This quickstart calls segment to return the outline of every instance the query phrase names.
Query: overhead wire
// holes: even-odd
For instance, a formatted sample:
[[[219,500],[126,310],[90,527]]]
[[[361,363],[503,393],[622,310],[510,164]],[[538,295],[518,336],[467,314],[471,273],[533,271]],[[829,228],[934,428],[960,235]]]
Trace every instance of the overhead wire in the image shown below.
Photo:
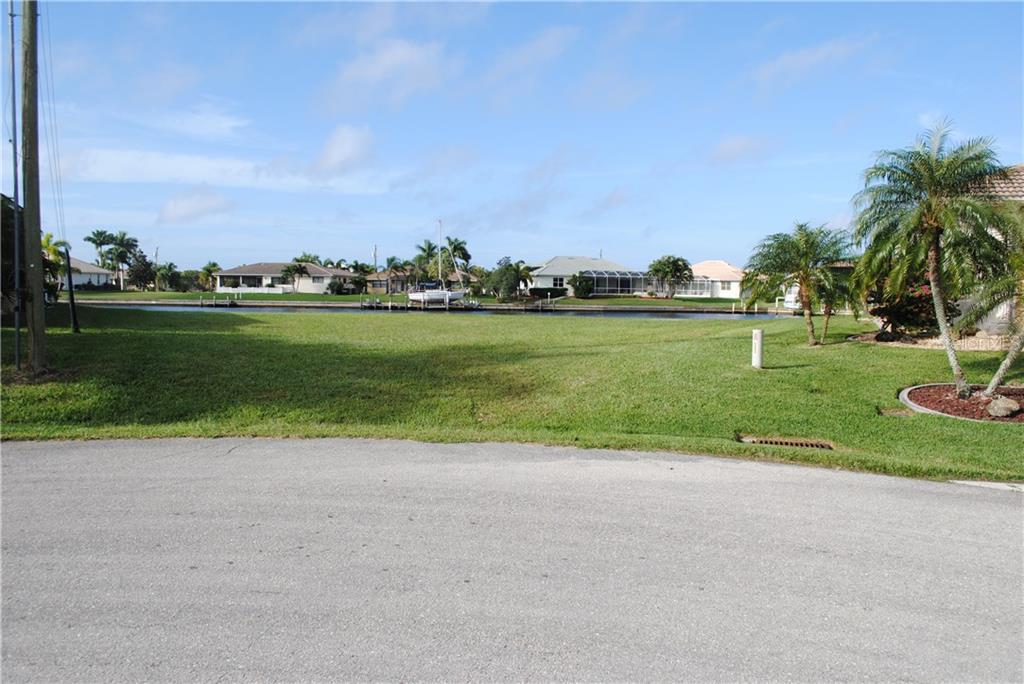
[[[41,33],[43,73],[43,96],[41,100],[43,107],[44,132],[46,136],[47,146],[48,165],[51,181],[51,196],[54,206],[56,228],[61,240],[66,242],[66,227],[64,207],[63,182],[55,91],[53,74],[52,37],[50,11],[47,2],[40,5],[45,10],[41,13],[43,20]]]

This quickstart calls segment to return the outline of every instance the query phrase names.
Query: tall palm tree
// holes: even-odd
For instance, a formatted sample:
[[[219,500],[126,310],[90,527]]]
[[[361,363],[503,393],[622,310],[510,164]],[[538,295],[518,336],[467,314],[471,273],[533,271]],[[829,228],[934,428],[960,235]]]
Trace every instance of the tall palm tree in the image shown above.
[[[281,273],[282,277],[289,281],[294,287],[297,287],[297,282],[299,277],[305,275],[309,276],[309,271],[304,263],[292,262],[283,267]]]
[[[438,252],[438,246],[430,240],[424,240],[422,244],[416,246],[417,253],[414,258],[418,268],[424,276],[430,275],[430,270],[434,265]]]
[[[139,244],[137,239],[128,235],[125,231],[121,231],[111,236],[110,249],[107,251],[110,259],[110,265],[116,267],[119,279],[120,289],[124,290],[124,272],[131,260],[132,254],[139,249]]]
[[[181,277],[175,263],[169,261],[160,264],[156,271],[156,277],[165,289],[172,289],[175,285],[176,276]]]
[[[215,274],[222,269],[216,261],[210,261],[200,269],[199,277],[200,285],[205,289],[214,290]]]
[[[449,236],[446,240],[447,244],[446,247],[453,260],[453,265],[457,267],[459,266],[458,262],[461,262],[461,270],[465,271],[468,267],[471,259],[471,255],[468,250],[466,241],[456,237]]]
[[[303,263],[311,263],[317,265],[324,265],[321,260],[320,256],[308,252],[304,252],[293,259],[292,262]]]
[[[898,264],[890,279],[892,289],[903,288],[906,274],[923,265],[928,279],[941,339],[953,374],[958,396],[965,398],[972,395],[954,348],[945,300],[956,291],[964,292],[979,275],[997,273],[1005,264],[1005,245],[988,229],[999,222],[995,202],[976,193],[991,176],[1007,173],[998,161],[991,138],[978,138],[965,141],[953,147],[949,146],[950,124],[943,122],[921,136],[913,147],[879,152],[875,163],[864,172],[865,187],[854,199],[860,210],[855,222],[854,238],[865,247],[865,259],[875,259],[896,255]]]
[[[532,268],[526,265],[524,261],[520,260],[512,264],[518,288],[528,288],[532,280]]]
[[[105,268],[109,267],[105,254],[105,248],[112,244],[114,238],[113,234],[108,231],[100,229],[97,229],[84,238],[84,241],[90,243],[95,247],[97,254],[97,265]]]
[[[814,346],[818,344],[815,334],[813,319],[813,307],[820,289],[832,280],[835,275],[832,265],[846,257],[849,245],[846,236],[823,225],[815,228],[806,223],[797,223],[792,233],[778,233],[770,235],[760,242],[748,261],[741,288],[749,291],[749,301],[775,297],[783,290],[796,285],[803,312],[807,331],[808,344]]]

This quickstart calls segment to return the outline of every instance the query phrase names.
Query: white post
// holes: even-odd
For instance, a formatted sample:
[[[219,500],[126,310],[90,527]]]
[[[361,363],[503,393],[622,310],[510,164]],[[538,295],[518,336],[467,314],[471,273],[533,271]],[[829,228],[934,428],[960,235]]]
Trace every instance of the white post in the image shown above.
[[[763,329],[754,329],[752,336],[752,357],[751,362],[753,367],[757,369],[762,369],[763,353]]]
[[[754,312],[755,314],[758,313],[758,304],[755,300]]]
[[[735,314],[735,303],[732,303],[732,313]]]

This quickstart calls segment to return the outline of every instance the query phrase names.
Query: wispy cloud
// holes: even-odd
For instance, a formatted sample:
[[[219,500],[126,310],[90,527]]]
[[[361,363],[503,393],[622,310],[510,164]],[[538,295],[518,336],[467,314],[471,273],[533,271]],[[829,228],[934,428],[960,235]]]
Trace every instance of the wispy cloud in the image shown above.
[[[758,66],[753,73],[754,82],[763,90],[774,88],[791,86],[815,72],[829,65],[840,63],[865,49],[877,40],[877,35],[864,38],[857,39],[847,38],[838,38],[827,41],[799,50],[787,52]]]
[[[218,192],[208,187],[198,187],[177,195],[166,202],[161,209],[156,220],[160,223],[185,223],[194,221],[207,216],[223,213],[233,208],[234,204],[227,198]]]
[[[576,39],[579,33],[575,27],[548,27],[524,43],[511,48],[502,53],[494,64],[485,74],[484,81],[492,90],[495,102],[502,103],[533,88],[543,68],[563,54]]]
[[[143,98],[160,102],[172,100],[195,87],[201,80],[201,75],[199,69],[189,64],[174,62],[165,62],[154,70],[146,73],[138,79],[137,90]]]
[[[599,220],[608,214],[620,208],[628,202],[629,195],[625,188],[621,187],[617,187],[598,198],[580,213],[579,218],[584,221],[591,222]]]
[[[770,141],[766,139],[743,135],[736,135],[723,138],[712,148],[709,159],[712,163],[718,165],[729,165],[756,161],[765,157],[773,147]]]
[[[144,116],[128,117],[133,123],[172,133],[203,140],[230,140],[251,123],[248,119],[231,114],[218,104],[208,101],[199,103],[184,110],[155,112]]]
[[[329,175],[336,175],[344,173],[362,164],[369,159],[372,153],[373,139],[372,132],[367,128],[341,124],[335,128],[325,143],[317,160],[311,168],[315,173]]]
[[[400,105],[414,95],[433,90],[458,73],[461,67],[461,61],[447,54],[442,42],[419,43],[398,39],[390,39],[381,42],[340,66],[336,76],[327,89],[327,98],[335,111],[368,104],[373,99],[380,98],[393,105]]]
[[[381,38],[391,32],[395,25],[396,19],[395,5],[388,3],[374,3],[367,5],[349,5],[313,13],[291,34],[292,41],[300,45],[313,45],[344,40],[365,44]]]
[[[617,67],[599,67],[589,72],[573,89],[573,99],[579,104],[587,108],[617,111],[627,108],[649,93],[651,89],[647,80],[626,74]]]

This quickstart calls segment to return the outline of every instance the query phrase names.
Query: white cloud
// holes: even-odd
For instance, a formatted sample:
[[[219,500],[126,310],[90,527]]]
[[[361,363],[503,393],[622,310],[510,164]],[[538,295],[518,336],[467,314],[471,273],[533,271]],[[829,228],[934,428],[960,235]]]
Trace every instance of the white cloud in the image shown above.
[[[349,194],[375,194],[388,191],[388,180],[368,173],[352,173],[327,177],[316,176],[282,163],[269,163],[240,158],[163,152],[147,150],[108,148],[95,148],[68,155],[65,169],[69,180],[102,183],[159,183],[248,188],[276,191],[304,192],[317,190]]]
[[[577,37],[578,30],[572,27],[548,27],[528,42],[505,51],[488,73],[487,81],[496,82],[522,75],[525,72],[532,72],[560,56]]]
[[[574,99],[581,105],[597,109],[620,110],[630,106],[649,92],[650,86],[646,81],[626,74],[616,67],[594,69],[581,80],[573,90]]]
[[[364,6],[347,6],[312,14],[292,36],[294,42],[303,45],[311,45],[334,41],[339,39],[353,41],[360,44],[369,43],[388,34],[395,26],[395,6],[390,3],[375,3]]]
[[[365,105],[368,100],[379,96],[396,106],[416,94],[433,90],[457,73],[461,62],[445,53],[444,45],[440,42],[418,43],[397,39],[392,39],[381,42],[340,67],[337,75],[328,88],[327,97],[334,109],[346,109],[356,105]]]
[[[935,126],[947,120],[945,116],[939,111],[932,110],[919,114],[917,118],[917,122],[922,129],[929,130],[933,129]]]
[[[788,52],[760,65],[754,70],[753,77],[758,86],[763,89],[790,86],[822,67],[841,62],[863,50],[876,40],[875,36],[862,39],[840,38],[826,41],[804,49]]]
[[[727,165],[753,161],[757,160],[763,157],[770,151],[772,146],[767,140],[749,136],[738,135],[725,137],[717,143],[711,152],[710,161],[715,164],[722,165]]]
[[[171,62],[164,62],[155,71],[149,72],[139,78],[138,91],[144,98],[160,101],[164,101],[173,99],[193,88],[201,81],[201,75],[197,68],[187,64]]]
[[[131,120],[135,123],[165,131],[205,140],[225,140],[234,138],[243,129],[249,125],[250,120],[227,113],[224,109],[211,102],[204,102],[183,111],[179,111],[156,113],[146,117],[137,117]]]
[[[158,223],[181,223],[194,221],[203,217],[229,211],[234,205],[230,200],[211,188],[205,187],[198,187],[173,197],[164,204],[158,215]]]
[[[328,175],[337,175],[350,170],[363,163],[371,156],[373,139],[372,133],[368,128],[351,126],[342,124],[336,127],[326,142],[319,157],[312,167],[313,172]]]
[[[493,89],[495,103],[502,103],[532,88],[544,67],[562,55],[577,37],[579,32],[575,27],[550,27],[543,30],[530,40],[504,52],[484,77],[484,82]]]

